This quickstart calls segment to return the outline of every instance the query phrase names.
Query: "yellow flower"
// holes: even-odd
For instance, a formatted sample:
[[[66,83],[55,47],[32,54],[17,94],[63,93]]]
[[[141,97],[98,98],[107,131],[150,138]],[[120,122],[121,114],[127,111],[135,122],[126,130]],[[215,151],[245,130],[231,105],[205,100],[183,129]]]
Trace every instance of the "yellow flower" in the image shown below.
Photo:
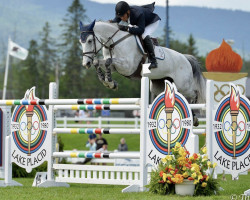
[[[206,181],[205,183],[204,181],[201,186],[204,187],[208,186],[207,185]]]
[[[203,156],[202,162],[203,162],[207,161],[208,157],[207,156]]]
[[[171,169],[170,174],[174,174],[174,171],[172,170]]]
[[[209,176],[207,176],[206,179],[207,182],[209,180]]]
[[[164,182],[166,182],[167,176],[167,174],[165,173],[163,173],[163,177],[162,177]]]
[[[176,148],[180,148],[181,146],[182,145],[178,142],[176,142],[175,146]]]
[[[168,167],[169,169],[173,169],[175,168],[171,165],[169,165]]]
[[[184,171],[187,169],[185,166],[181,169]]]
[[[203,177],[204,176],[200,175],[198,176],[198,180],[202,179]]]
[[[181,165],[185,165],[187,162],[185,157],[179,157],[177,160],[178,164]]]
[[[183,181],[183,176],[181,174],[177,174],[173,177],[175,178],[170,179],[174,182],[177,183],[182,183]]]
[[[186,178],[188,177],[188,173],[186,171],[184,174],[183,172],[183,177]]]
[[[193,172],[196,171],[194,172],[199,172],[200,170],[200,168],[198,164],[194,163],[192,164],[191,165],[191,171]]]
[[[170,174],[166,174],[168,175],[166,176],[171,178],[173,176]]]
[[[195,181],[194,179],[194,184],[196,184],[200,182],[196,179]]]
[[[171,181],[167,180],[167,183],[170,184],[171,184]]]
[[[210,169],[211,167],[211,162],[209,161],[208,160],[207,164]]]
[[[162,158],[161,160],[164,164],[165,163],[167,162],[166,158]]]
[[[184,156],[184,154],[186,154],[184,149],[182,148],[179,149],[179,154]]]
[[[165,159],[170,161],[173,160],[172,156],[171,155],[167,155],[165,158]]]
[[[195,172],[190,176],[195,179],[197,175]]]
[[[214,169],[217,165],[217,163],[214,163],[213,166]]]
[[[208,148],[204,147],[200,150],[205,154],[207,153],[207,149]]]

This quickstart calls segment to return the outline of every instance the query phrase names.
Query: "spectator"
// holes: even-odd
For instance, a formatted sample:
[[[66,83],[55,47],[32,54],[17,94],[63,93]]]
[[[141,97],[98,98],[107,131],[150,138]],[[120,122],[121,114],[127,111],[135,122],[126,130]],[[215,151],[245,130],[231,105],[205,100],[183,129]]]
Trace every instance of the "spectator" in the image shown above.
[[[102,134],[98,134],[98,139],[96,141],[97,146],[96,149],[97,151],[102,152],[107,151],[107,148],[108,144],[106,139],[102,137]]]
[[[83,119],[87,117],[85,111],[84,110],[80,110],[79,113],[79,118]],[[79,123],[82,123],[83,121],[84,120],[80,120]]]
[[[97,148],[96,141],[96,135],[94,134],[90,134],[89,137],[88,141],[86,145],[86,147],[89,147],[89,150],[92,151],[96,151],[96,146]]]
[[[78,119],[79,117],[79,110],[76,110],[75,114],[75,118]],[[79,121],[77,120],[74,121],[77,123],[79,123]]]
[[[90,134],[88,140],[87,144],[86,142],[86,147],[88,147],[90,151],[94,151],[95,153],[96,149],[96,145],[97,147],[96,142],[96,135],[94,134]],[[91,158],[85,158],[84,162],[81,164],[85,164],[90,161],[91,161]]]
[[[128,148],[126,143],[125,138],[121,138],[120,143],[118,146],[118,151],[128,151]]]

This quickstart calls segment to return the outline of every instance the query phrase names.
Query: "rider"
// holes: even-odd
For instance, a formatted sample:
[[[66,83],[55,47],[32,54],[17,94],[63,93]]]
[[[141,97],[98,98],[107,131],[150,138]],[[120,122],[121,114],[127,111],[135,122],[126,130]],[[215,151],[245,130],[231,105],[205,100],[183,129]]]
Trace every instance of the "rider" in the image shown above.
[[[130,6],[125,1],[121,1],[116,4],[115,10],[116,12],[116,17],[111,21],[119,23],[122,21],[123,23],[126,22],[129,24],[134,25],[132,26],[119,25],[119,29],[123,31],[127,31],[132,34],[137,35],[141,35],[143,39],[145,46],[149,56],[149,60],[151,63],[149,69],[153,68],[157,68],[157,63],[152,42],[150,38],[150,36],[157,28],[159,24],[160,18],[157,14],[153,13],[154,9],[154,3],[148,5],[142,6]]]

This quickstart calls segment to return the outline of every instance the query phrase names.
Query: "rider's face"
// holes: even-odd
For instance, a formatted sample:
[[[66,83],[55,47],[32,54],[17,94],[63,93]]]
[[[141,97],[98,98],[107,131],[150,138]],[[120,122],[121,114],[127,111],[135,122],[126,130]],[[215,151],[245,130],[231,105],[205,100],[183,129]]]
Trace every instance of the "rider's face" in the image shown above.
[[[126,13],[121,17],[120,17],[122,21],[127,22],[129,17],[130,11],[126,11],[128,12]]]

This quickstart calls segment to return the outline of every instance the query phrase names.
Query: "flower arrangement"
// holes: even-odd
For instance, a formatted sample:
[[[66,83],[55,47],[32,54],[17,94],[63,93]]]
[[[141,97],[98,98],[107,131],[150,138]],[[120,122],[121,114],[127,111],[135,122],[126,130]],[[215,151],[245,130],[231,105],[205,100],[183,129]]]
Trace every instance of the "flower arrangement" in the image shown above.
[[[191,181],[195,184],[195,190],[194,195],[202,195],[206,196],[214,194],[218,192],[218,184],[217,180],[213,179],[213,174],[216,163],[212,164],[208,159],[206,154],[207,150],[206,147],[202,148],[200,154],[194,153],[191,157],[189,152],[182,147],[180,143],[176,143],[175,147],[171,149],[172,155],[168,155],[162,159],[157,169],[153,170],[151,174],[151,178],[150,182],[148,186],[150,192],[160,194],[175,194],[175,184],[183,183],[184,179]],[[211,173],[210,175],[206,172],[210,171]]]

